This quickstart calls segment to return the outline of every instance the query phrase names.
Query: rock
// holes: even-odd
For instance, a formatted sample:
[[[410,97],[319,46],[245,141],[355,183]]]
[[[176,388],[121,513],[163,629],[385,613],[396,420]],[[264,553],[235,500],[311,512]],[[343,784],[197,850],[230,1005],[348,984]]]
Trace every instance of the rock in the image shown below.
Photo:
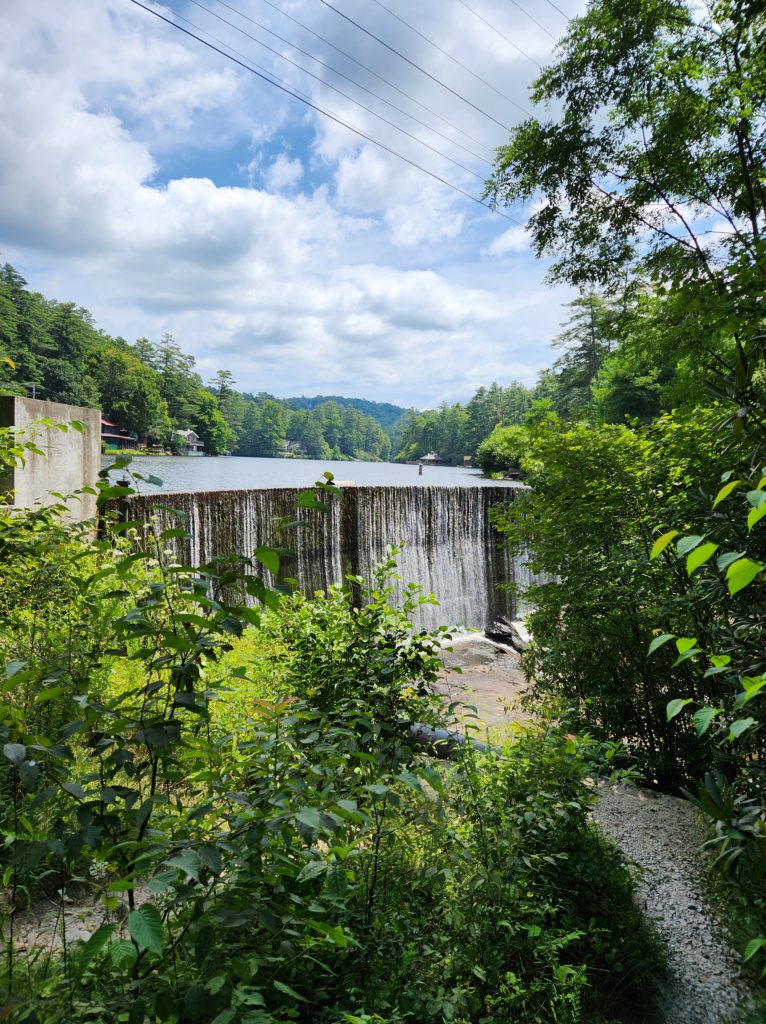
[[[492,623],[491,627],[486,630],[486,635],[494,641],[508,645],[521,652],[528,649],[530,642],[530,635],[522,620],[509,621],[504,617]]]
[[[464,668],[473,668],[494,665],[499,660],[514,659],[512,663],[515,667],[515,654],[505,646],[490,639],[480,634],[472,634],[468,636],[454,638],[450,644],[452,651],[445,650],[442,654],[442,661],[445,667],[451,669],[455,667]]]

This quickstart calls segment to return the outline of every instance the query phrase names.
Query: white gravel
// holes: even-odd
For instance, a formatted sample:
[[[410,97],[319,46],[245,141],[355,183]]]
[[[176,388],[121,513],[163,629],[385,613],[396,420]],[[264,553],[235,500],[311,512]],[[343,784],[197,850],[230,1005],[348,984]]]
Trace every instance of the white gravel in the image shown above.
[[[741,971],[739,954],[726,941],[704,896],[703,866],[696,852],[700,841],[693,805],[681,799],[623,785],[603,784],[598,787],[600,799],[593,811],[594,819],[605,834],[610,837],[629,859],[642,869],[637,895],[640,906],[668,943],[669,971],[667,980],[659,982],[659,1003],[664,1024],[729,1024],[741,1020],[750,1008],[749,986]]]

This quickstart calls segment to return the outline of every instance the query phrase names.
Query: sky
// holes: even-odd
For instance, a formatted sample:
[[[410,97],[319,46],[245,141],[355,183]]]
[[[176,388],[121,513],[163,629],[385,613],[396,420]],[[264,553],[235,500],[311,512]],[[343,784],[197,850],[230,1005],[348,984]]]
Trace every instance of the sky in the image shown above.
[[[89,308],[99,328],[130,341],[172,334],[207,382],[220,369],[230,369],[240,390],[286,396],[334,394],[426,408],[468,399],[478,386],[519,380],[529,385],[557,354],[549,348],[574,293],[545,282],[547,262],[535,259],[524,225],[530,210],[516,207],[494,214],[475,201],[511,128],[532,111],[528,86],[551,57],[569,17],[582,12],[585,0],[238,0],[147,0],[148,11],[127,0],[3,0],[0,23],[0,260],[12,263],[36,292]],[[152,10],[211,43],[228,57],[156,17]]]

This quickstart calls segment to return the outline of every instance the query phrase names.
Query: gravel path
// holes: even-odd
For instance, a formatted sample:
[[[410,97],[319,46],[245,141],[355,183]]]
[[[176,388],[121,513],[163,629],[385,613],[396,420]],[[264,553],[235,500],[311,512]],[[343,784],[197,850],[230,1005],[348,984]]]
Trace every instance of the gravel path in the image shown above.
[[[655,922],[669,949],[669,977],[660,983],[659,1000],[664,1024],[724,1024],[743,1019],[749,1004],[749,987],[740,970],[740,958],[724,938],[703,895],[702,866],[696,854],[699,838],[693,806],[682,799],[622,785],[602,784],[599,788],[600,799],[593,812],[594,819],[630,860],[639,865],[643,872],[638,887],[637,898],[646,915]]]

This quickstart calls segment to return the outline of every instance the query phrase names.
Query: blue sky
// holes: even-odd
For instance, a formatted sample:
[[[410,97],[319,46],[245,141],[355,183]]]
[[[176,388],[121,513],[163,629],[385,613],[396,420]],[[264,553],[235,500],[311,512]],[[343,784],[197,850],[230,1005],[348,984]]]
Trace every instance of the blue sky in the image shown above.
[[[89,307],[100,328],[130,340],[172,333],[207,380],[220,368],[231,369],[241,389],[287,395],[333,393],[425,407],[467,399],[479,385],[520,379],[529,385],[554,356],[549,347],[573,293],[544,283],[546,264],[534,259],[523,227],[493,214],[126,1],[5,0],[0,18],[0,256],[15,265],[35,291]],[[582,0],[523,0],[522,10],[509,0],[272,0],[173,0],[148,6],[256,65],[362,132],[476,197],[495,151],[528,107],[528,84],[551,56],[555,41],[527,15],[558,37],[570,16],[583,10]],[[411,138],[359,106],[356,99],[409,132]],[[404,61],[362,29],[366,29],[413,62]],[[314,79],[284,60],[285,56],[314,72]],[[529,210],[506,211],[523,224]]]

